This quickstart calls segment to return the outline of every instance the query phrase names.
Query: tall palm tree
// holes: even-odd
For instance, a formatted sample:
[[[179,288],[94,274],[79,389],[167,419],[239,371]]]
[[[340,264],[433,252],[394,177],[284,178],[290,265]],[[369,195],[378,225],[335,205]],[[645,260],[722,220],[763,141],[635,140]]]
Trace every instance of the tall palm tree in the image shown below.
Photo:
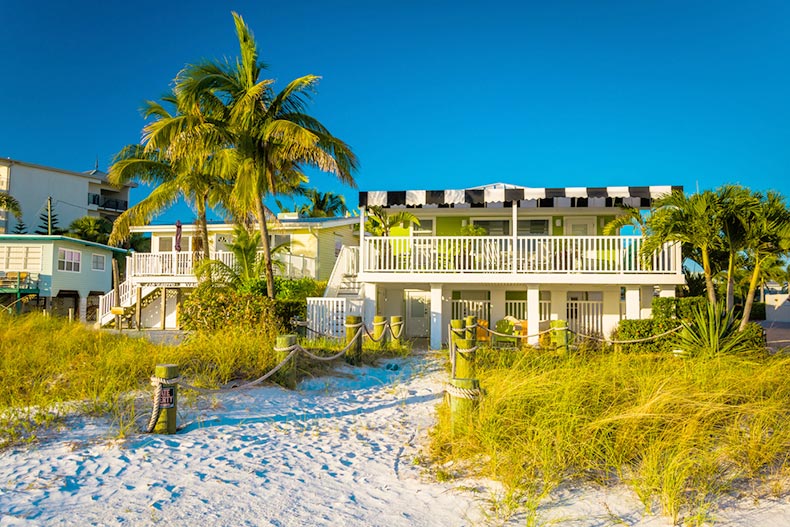
[[[749,190],[738,185],[726,185],[717,189],[716,193],[718,197],[721,209],[722,229],[721,235],[722,247],[727,253],[726,290],[726,308],[730,311],[734,306],[734,292],[739,256],[746,246],[746,238],[747,228],[744,221],[757,211],[759,207],[759,198]]]
[[[344,196],[329,192],[322,193],[316,189],[309,189],[305,191],[305,196],[309,201],[299,209],[302,216],[311,217],[330,217],[339,216],[348,212]]]
[[[128,145],[117,155],[108,175],[109,182],[120,184],[132,181],[155,185],[154,190],[144,199],[123,213],[116,219],[109,243],[117,243],[128,238],[130,234],[130,226],[148,223],[158,214],[181,198],[194,208],[204,258],[208,258],[209,252],[207,221],[207,210],[212,207],[225,204],[230,191],[229,184],[222,177],[212,174],[211,159],[204,154],[205,150],[198,142],[201,138],[196,131],[206,119],[197,105],[187,107],[183,100],[174,95],[163,96],[161,103],[148,101],[144,110],[145,117],[155,119],[145,127],[143,145]],[[189,151],[188,155],[174,155],[179,149]],[[173,106],[174,111],[169,111],[162,103]]]
[[[743,318],[740,325],[740,331],[744,330],[748,322],[754,300],[754,295],[761,276],[762,266],[775,257],[785,255],[790,251],[790,214],[782,196],[774,192],[768,192],[765,196],[761,196],[759,208],[751,214],[746,223],[746,236],[745,249],[747,254],[752,260],[753,268],[749,283],[749,288],[745,298]]]
[[[647,262],[654,252],[660,249],[665,242],[678,242],[691,245],[699,250],[705,281],[708,298],[712,304],[717,302],[710,257],[710,251],[721,244],[720,233],[722,229],[721,208],[718,196],[709,190],[687,196],[681,191],[673,191],[672,193],[655,200],[653,212],[646,222],[647,234],[642,247],[642,256]]]
[[[264,197],[288,193],[306,179],[301,168],[309,166],[335,175],[344,183],[355,186],[352,174],[357,168],[357,160],[348,145],[332,135],[319,121],[306,113],[306,107],[320,77],[309,75],[293,80],[281,92],[275,92],[273,79],[260,79],[265,66],[259,59],[258,48],[251,31],[240,16],[234,11],[233,15],[240,49],[240,57],[234,62],[206,62],[186,67],[176,80],[176,91],[191,104],[205,106],[214,120],[199,130],[206,144],[212,143],[213,155],[222,166],[221,173],[234,182],[231,198],[234,208],[254,212],[259,227],[265,260],[267,288],[270,296],[274,297],[274,284],[266,212]]]
[[[0,192],[0,210],[5,210],[9,212],[14,215],[17,219],[21,218],[22,214],[21,207],[19,203],[14,197],[9,194],[5,192]]]

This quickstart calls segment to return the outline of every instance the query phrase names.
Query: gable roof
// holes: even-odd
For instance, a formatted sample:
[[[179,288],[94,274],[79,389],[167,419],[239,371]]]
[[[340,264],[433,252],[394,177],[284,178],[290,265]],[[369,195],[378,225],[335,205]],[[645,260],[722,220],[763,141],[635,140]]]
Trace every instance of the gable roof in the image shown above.
[[[455,190],[368,191],[359,193],[359,207],[380,206],[385,208],[400,207],[450,207],[457,208],[480,207],[497,207],[510,206],[514,203],[523,208],[565,207],[613,207],[623,204],[638,208],[650,208],[652,200],[676,190],[683,191],[683,186],[627,186],[593,187],[537,188],[522,187],[503,183],[496,183],[491,185]]]

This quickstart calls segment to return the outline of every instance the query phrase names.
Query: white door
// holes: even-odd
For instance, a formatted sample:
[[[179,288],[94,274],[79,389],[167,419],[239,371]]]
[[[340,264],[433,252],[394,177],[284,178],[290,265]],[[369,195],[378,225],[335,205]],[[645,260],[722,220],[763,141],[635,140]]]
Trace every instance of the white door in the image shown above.
[[[567,217],[565,220],[565,236],[592,236],[596,234],[595,223],[595,218],[591,217],[577,218]]]
[[[406,338],[425,337],[429,337],[430,317],[430,293],[426,291],[406,291]]]

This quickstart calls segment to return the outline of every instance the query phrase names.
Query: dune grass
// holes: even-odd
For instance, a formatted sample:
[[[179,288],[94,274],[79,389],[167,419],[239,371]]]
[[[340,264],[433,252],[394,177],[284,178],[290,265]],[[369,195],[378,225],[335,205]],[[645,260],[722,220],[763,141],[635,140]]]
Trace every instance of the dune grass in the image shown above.
[[[144,339],[89,328],[81,324],[39,314],[31,314],[19,317],[0,313],[0,448],[17,443],[35,441],[43,428],[58,425],[64,415],[71,412],[110,415],[120,436],[134,430],[142,412],[150,412],[150,378],[157,363],[179,364],[181,373],[190,384],[206,387],[218,387],[235,380],[252,380],[270,371],[283,357],[273,350],[277,329],[264,325],[251,330],[235,327],[213,332],[194,332],[179,346],[158,345]],[[291,386],[295,378],[325,371],[326,364],[299,358],[295,373],[283,369],[271,380]],[[370,362],[382,353],[401,353],[407,351],[407,346],[384,352],[365,345],[363,359]]]
[[[452,435],[447,406],[440,407],[439,420],[431,441],[437,461],[465,460],[468,469],[502,481],[512,507],[527,511],[528,524],[535,520],[538,504],[563,482],[625,483],[633,489],[650,513],[660,513],[687,524],[701,524],[712,516],[718,496],[734,490],[780,494],[787,491],[787,478],[790,473],[790,357],[759,354],[720,355],[712,358],[681,358],[668,355],[603,352],[571,353],[563,356],[551,351],[487,350],[478,351],[478,375],[485,393],[479,407],[479,420],[476,428],[465,435]]]

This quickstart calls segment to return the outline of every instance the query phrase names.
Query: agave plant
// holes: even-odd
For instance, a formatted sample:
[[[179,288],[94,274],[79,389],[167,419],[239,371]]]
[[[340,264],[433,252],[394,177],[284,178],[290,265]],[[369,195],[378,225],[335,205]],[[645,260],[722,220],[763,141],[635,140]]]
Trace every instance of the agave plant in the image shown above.
[[[732,310],[728,310],[720,303],[712,303],[708,302],[701,306],[692,307],[690,320],[681,321],[683,327],[676,335],[673,342],[674,346],[685,352],[689,356],[709,358],[722,354],[733,354],[754,351],[751,336],[738,330],[738,321],[735,317]]]

